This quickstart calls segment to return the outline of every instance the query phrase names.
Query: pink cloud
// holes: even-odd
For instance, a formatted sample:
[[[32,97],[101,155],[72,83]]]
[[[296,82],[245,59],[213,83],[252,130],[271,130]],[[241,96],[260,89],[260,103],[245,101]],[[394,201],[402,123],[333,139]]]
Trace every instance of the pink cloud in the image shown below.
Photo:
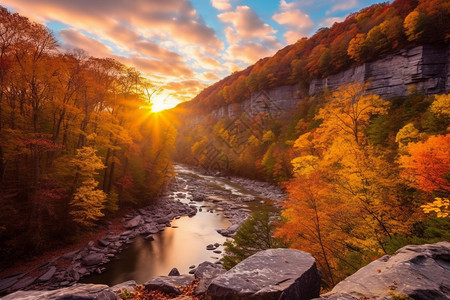
[[[228,49],[228,55],[231,60],[239,60],[248,63],[255,63],[258,59],[269,56],[274,54],[275,50],[273,49],[269,49],[258,43],[250,42],[242,45],[231,45]]]
[[[232,24],[240,38],[248,38],[264,36],[274,34],[277,32],[272,27],[267,24],[265,24],[251,8],[247,6],[238,6],[236,11],[231,11],[223,13],[218,15],[219,19],[223,22]]]
[[[294,2],[288,3],[284,0],[280,1],[280,12],[273,15],[271,18],[281,25],[285,27],[287,31],[284,35],[285,40],[289,44],[295,43],[298,39],[308,34],[314,26],[314,24],[308,14],[304,13],[298,7],[297,9],[298,3]]]
[[[79,45],[83,45],[82,49],[88,52],[91,56],[102,57],[112,56],[112,49],[104,44],[95,39],[86,36],[74,29],[64,29],[59,32],[60,37],[67,43],[63,45],[63,48],[67,49],[80,48]]]
[[[331,27],[334,23],[339,22],[341,22],[345,20],[345,17],[330,17],[325,19],[320,23],[320,27]]]
[[[213,29],[202,23],[201,19],[188,0],[135,0],[131,1],[123,0],[98,1],[86,0],[41,0],[37,1],[21,0],[6,0],[2,3],[25,15],[32,15],[42,20],[57,20],[96,35],[102,38],[117,41],[125,45],[131,40],[135,40],[140,36],[135,33],[147,28],[147,33],[154,32],[164,37],[168,37],[182,43],[195,43],[207,50],[221,51],[224,43],[217,38]]]
[[[331,9],[325,13],[328,15],[337,11],[342,11],[349,10],[357,6],[358,4],[358,0],[339,0],[337,4],[333,5]]]
[[[211,4],[214,5],[212,6],[221,11],[223,11],[230,10],[232,7],[228,0],[211,0]]]

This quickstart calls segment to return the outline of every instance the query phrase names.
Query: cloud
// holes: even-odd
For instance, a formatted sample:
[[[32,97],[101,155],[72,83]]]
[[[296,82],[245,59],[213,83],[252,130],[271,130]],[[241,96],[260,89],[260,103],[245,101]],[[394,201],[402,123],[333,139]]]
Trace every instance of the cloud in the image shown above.
[[[197,80],[183,80],[185,81],[171,82],[170,82],[162,86],[165,90],[172,91],[172,92],[177,94],[177,98],[179,96],[183,101],[192,99],[194,97],[198,94],[205,88],[208,86],[208,85]]]
[[[184,61],[183,57],[177,53],[166,49],[155,43],[150,41],[145,41],[141,40],[134,43],[134,49],[139,53],[143,55],[152,57],[171,62],[179,62]]]
[[[100,1],[84,0],[41,0],[37,1],[21,0],[6,0],[2,3],[11,7],[20,13],[35,16],[41,20],[49,21],[56,20],[63,22],[79,30],[83,30],[104,39],[119,43],[124,47],[130,46],[129,42],[140,38],[148,39],[156,37],[173,40],[177,43],[190,43],[197,44],[206,51],[213,51],[217,52],[223,49],[223,42],[217,38],[214,30],[203,23],[201,18],[188,0],[135,0],[131,1],[123,0]]]
[[[218,61],[210,57],[202,57],[199,59],[203,66],[209,69],[214,69],[221,68],[222,64]]]
[[[211,4],[214,5],[212,6],[221,11],[223,11],[230,10],[232,7],[228,0],[211,0]]]
[[[221,78],[214,73],[210,72],[208,73],[206,73],[202,74],[202,77],[207,80],[210,81],[217,80]]]
[[[235,64],[237,62],[248,64],[253,63],[261,58],[272,54],[283,45],[275,37],[277,31],[269,25],[264,23],[260,17],[248,6],[239,6],[233,11],[229,11],[219,14],[218,17],[223,23],[227,24],[224,30],[226,39],[229,45],[227,49],[224,57],[227,61],[226,67],[232,72],[238,69],[242,69],[243,66]]]
[[[339,22],[341,22],[345,20],[345,17],[331,17],[323,20],[319,23],[320,27],[331,27],[334,23]]]
[[[59,32],[59,36],[67,43],[62,46],[66,49],[80,48],[79,45],[83,45],[82,49],[88,52],[92,56],[101,57],[112,56],[112,49],[104,44],[95,39],[89,37],[81,33],[74,29],[64,29]]]
[[[338,4],[333,5],[331,9],[325,13],[328,15],[337,11],[344,11],[349,10],[358,6],[358,0],[342,0],[337,3]]]
[[[104,45],[104,44],[93,38],[89,37],[78,31],[73,29],[65,29],[60,31],[59,35],[65,42],[63,46],[66,49],[79,48],[79,45],[83,45],[83,50],[87,51],[90,55],[98,57],[108,57],[113,58],[125,64],[133,66],[141,71],[153,74],[160,74],[166,76],[181,77],[179,76],[190,77],[194,75],[193,71],[184,63],[184,59],[176,53],[163,49],[157,45],[145,42],[141,45],[142,51],[140,52],[146,54],[149,56],[157,56],[165,59],[152,59],[140,56],[135,56],[127,57],[114,54],[111,48]]]
[[[219,19],[223,22],[232,24],[237,34],[241,38],[248,38],[259,37],[274,34],[277,32],[269,25],[264,23],[258,16],[250,7],[246,6],[238,6],[235,11],[231,11],[223,13],[218,15]]]
[[[230,60],[239,60],[248,63],[254,63],[261,58],[273,55],[275,51],[274,49],[268,49],[261,44],[252,42],[249,42],[242,45],[231,45],[227,50]]]
[[[298,7],[298,2],[287,3],[285,0],[281,0],[279,8],[279,12],[273,15],[272,19],[287,29],[286,33],[284,35],[285,41],[289,44],[295,43],[298,39],[306,35],[308,35],[314,26],[314,24],[308,14],[301,11]]]

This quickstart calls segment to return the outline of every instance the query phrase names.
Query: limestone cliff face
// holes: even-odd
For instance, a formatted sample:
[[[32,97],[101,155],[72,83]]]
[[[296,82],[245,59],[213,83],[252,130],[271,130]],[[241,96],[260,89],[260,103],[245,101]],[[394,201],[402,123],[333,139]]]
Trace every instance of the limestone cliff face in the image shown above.
[[[450,87],[450,76],[448,67],[449,63],[449,47],[445,48],[438,48],[431,46],[420,46],[415,48],[401,51],[396,54],[387,56],[381,59],[355,67],[323,79],[316,79],[311,82],[308,94],[313,95],[319,91],[326,88],[333,90],[339,86],[345,84],[352,82],[370,82],[369,91],[386,99],[397,96],[405,96],[409,87],[414,86],[427,95],[448,92]]]
[[[332,90],[342,85],[354,82],[370,82],[369,91],[386,99],[397,96],[403,96],[407,95],[408,88],[414,86],[426,95],[450,92],[450,46],[442,48],[426,45],[417,47],[407,50],[403,50],[395,54],[387,56],[381,59],[354,67],[322,79],[315,79],[311,81],[309,88],[309,95],[312,96],[324,89]],[[276,117],[282,115],[283,111],[288,111],[296,106],[301,98],[300,92],[297,85],[289,85],[252,93],[251,98],[241,102],[222,107],[211,112],[211,116],[217,119],[236,117],[244,113],[250,116],[255,116],[261,112],[270,114]]]

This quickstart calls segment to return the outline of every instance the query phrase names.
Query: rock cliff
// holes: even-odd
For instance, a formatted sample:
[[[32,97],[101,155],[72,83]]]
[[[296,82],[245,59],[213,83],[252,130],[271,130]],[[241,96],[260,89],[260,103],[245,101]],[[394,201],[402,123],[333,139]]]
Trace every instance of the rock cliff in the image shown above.
[[[450,92],[450,47],[442,48],[425,45],[398,52],[375,61],[362,64],[322,79],[315,79],[311,81],[309,88],[309,95],[311,96],[326,88],[332,90],[342,85],[354,82],[370,82],[369,91],[386,99],[397,96],[403,96],[407,95],[408,88],[414,86],[419,91],[428,95]],[[261,112],[268,113],[275,117],[280,116],[285,112],[295,107],[303,96],[297,85],[289,85],[252,93],[250,98],[238,103],[229,104],[211,112],[211,116],[217,119],[232,118],[245,113],[249,116],[254,116]],[[201,121],[201,117],[196,121]]]

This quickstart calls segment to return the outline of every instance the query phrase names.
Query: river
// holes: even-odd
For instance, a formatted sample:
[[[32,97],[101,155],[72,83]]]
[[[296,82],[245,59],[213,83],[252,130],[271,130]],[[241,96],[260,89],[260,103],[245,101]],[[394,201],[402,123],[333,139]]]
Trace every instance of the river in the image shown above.
[[[223,255],[223,244],[227,239],[216,231],[219,229],[225,229],[233,223],[240,223],[252,212],[267,204],[272,203],[268,197],[281,197],[277,189],[265,183],[242,179],[209,176],[180,165],[176,165],[175,169],[177,173],[168,190],[164,196],[195,206],[197,210],[197,214],[191,217],[186,216],[173,220],[165,230],[154,235],[154,241],[147,241],[139,236],[124,250],[120,253],[117,259],[105,265],[107,271],[98,275],[93,275],[83,279],[83,283],[103,283],[111,286],[129,280],[134,280],[138,283],[143,283],[152,277],[167,275],[172,268],[177,268],[181,274],[187,274],[192,266],[196,266],[204,261],[218,262]],[[221,244],[214,252],[206,249],[207,244]],[[196,196],[204,200],[193,201]]]

